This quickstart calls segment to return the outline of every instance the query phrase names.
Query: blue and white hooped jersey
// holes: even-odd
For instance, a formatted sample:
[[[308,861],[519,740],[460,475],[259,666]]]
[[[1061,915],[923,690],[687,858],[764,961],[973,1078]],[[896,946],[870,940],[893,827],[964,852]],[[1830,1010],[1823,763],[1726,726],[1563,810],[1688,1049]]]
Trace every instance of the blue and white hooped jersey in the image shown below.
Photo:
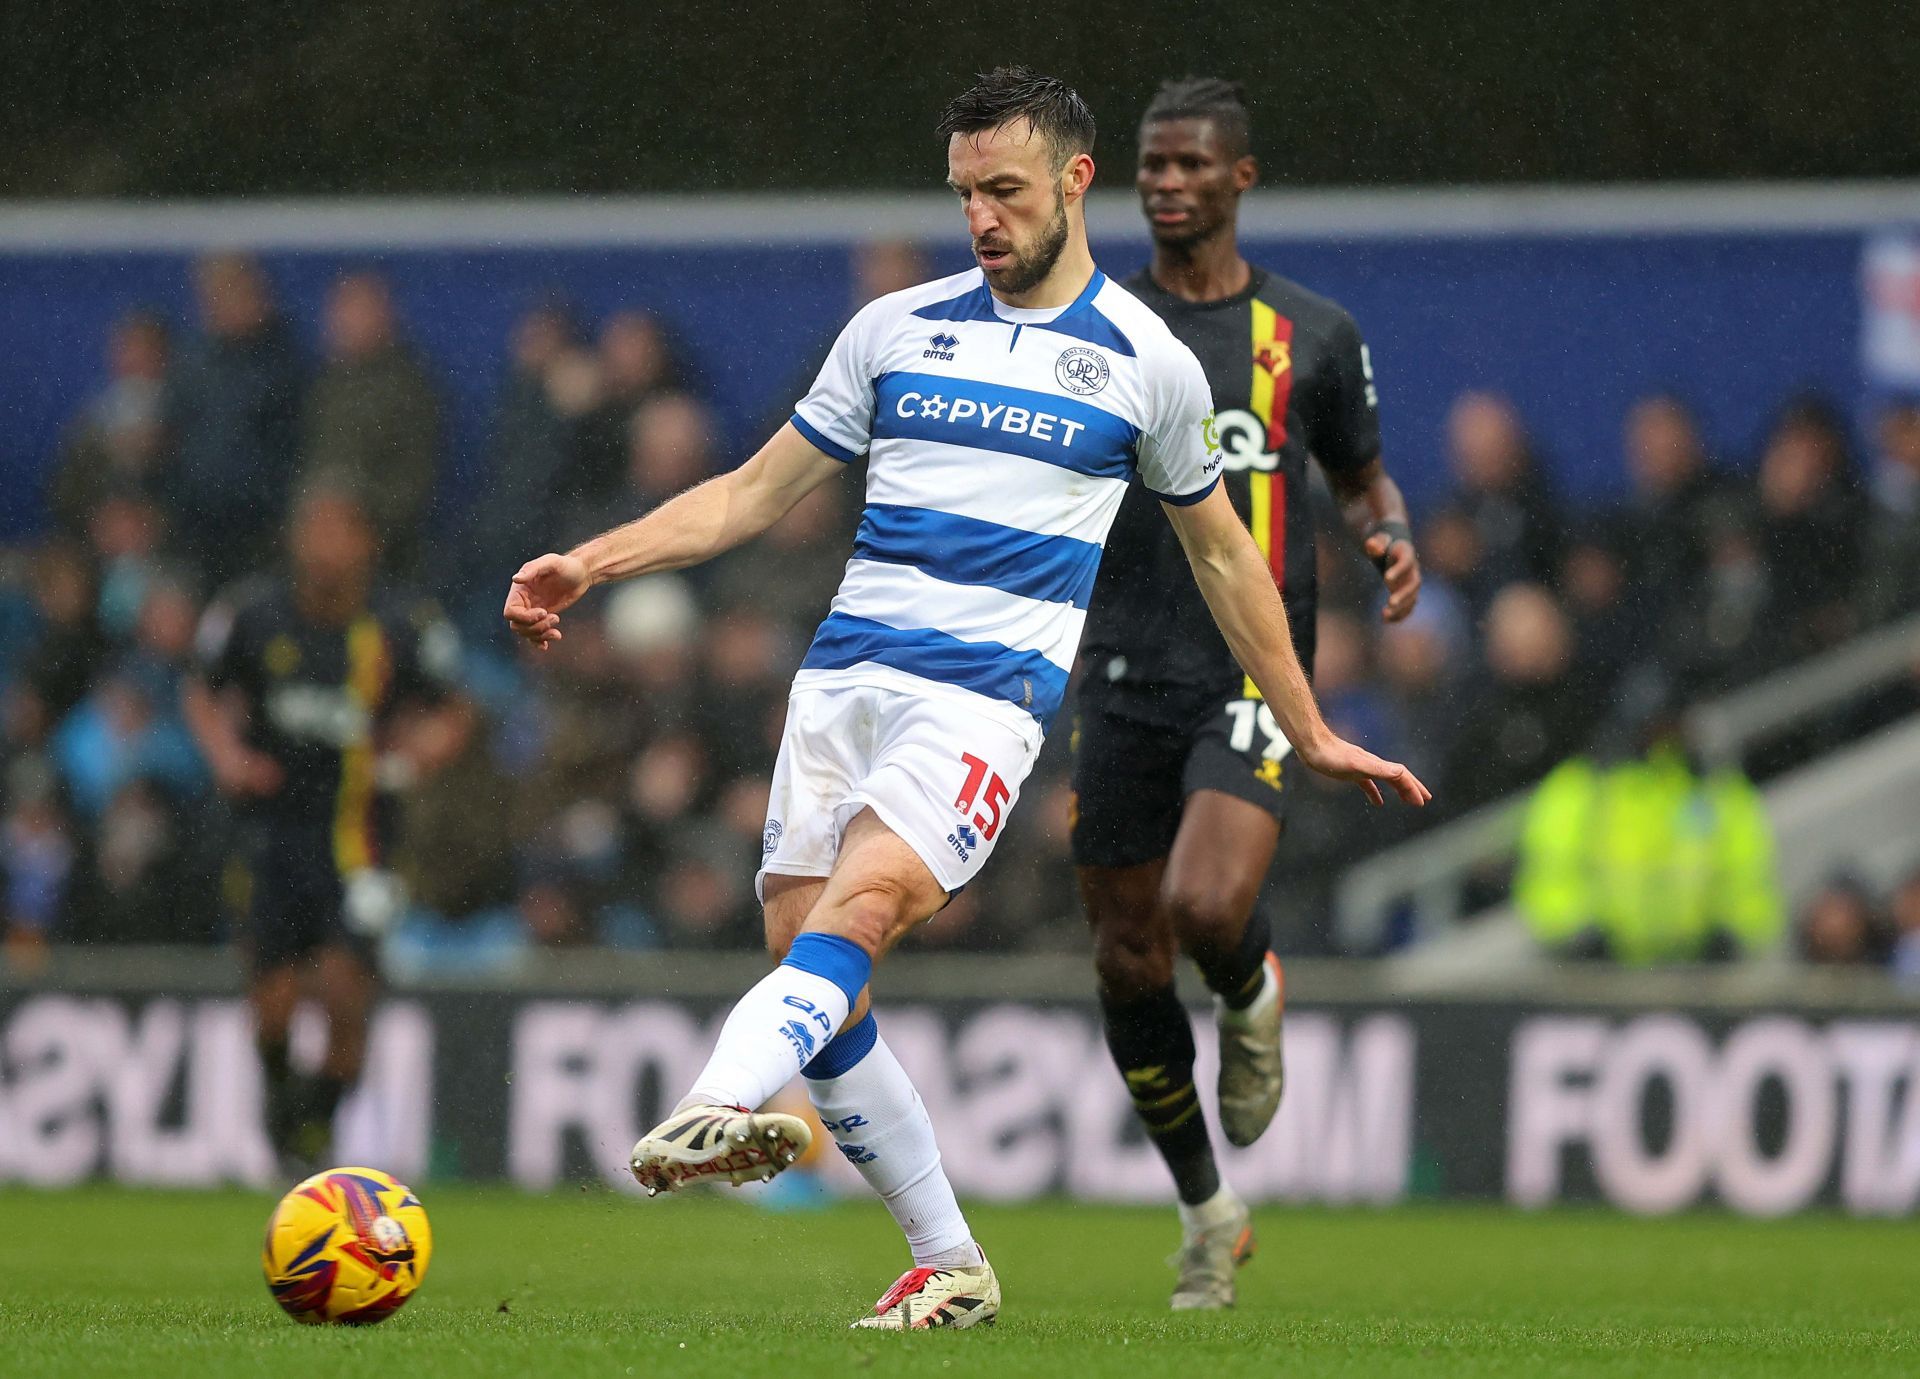
[[[843,331],[792,423],[816,447],[844,461],[869,454],[866,507],[842,586],[795,679],[795,688],[891,683],[910,692],[960,695],[1029,731],[1048,726],[1063,699],[1106,537],[1133,474],[1167,503],[1188,504],[1207,496],[1222,472],[1207,381],[1196,358],[1149,308],[1098,271],[1077,299],[1064,308],[1019,309],[996,300],[977,269],[880,298],[860,311]]]

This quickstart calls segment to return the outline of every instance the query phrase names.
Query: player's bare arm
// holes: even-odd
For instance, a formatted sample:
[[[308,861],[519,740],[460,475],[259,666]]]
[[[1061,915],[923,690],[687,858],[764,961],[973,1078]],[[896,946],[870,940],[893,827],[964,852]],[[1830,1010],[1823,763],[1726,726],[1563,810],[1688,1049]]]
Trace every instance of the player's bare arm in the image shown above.
[[[1380,569],[1389,595],[1381,616],[1385,622],[1400,622],[1414,610],[1421,584],[1421,575],[1406,503],[1398,486],[1377,457],[1352,471],[1325,471],[1346,527],[1369,559]]]
[[[243,712],[237,693],[215,690],[198,678],[189,678],[181,692],[181,706],[185,720],[222,793],[238,798],[266,797],[277,793],[284,782],[284,772],[272,758],[247,746],[241,724]]]
[[[818,485],[845,468],[844,463],[818,450],[790,424],[784,426],[745,464],[682,493],[642,517],[593,538],[565,554],[545,554],[523,565],[514,577],[502,614],[513,631],[542,651],[561,639],[559,615],[597,584],[700,564],[761,534]]]
[[[1302,762],[1324,775],[1358,783],[1375,805],[1384,801],[1376,781],[1385,781],[1404,802],[1419,806],[1432,795],[1405,765],[1390,762],[1338,737],[1324,722],[1292,645],[1285,608],[1262,556],[1222,488],[1216,486],[1204,500],[1186,505],[1163,504],[1192,567],[1199,586],[1232,653],[1258,687]]]

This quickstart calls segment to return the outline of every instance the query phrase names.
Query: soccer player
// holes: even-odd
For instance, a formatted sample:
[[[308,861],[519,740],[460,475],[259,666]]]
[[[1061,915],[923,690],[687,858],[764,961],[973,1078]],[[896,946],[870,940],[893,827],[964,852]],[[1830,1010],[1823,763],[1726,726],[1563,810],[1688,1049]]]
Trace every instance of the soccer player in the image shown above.
[[[432,608],[375,589],[378,539],[362,498],[345,478],[322,475],[299,497],[288,526],[291,576],[244,582],[209,606],[200,631],[200,673],[183,691],[183,708],[222,793],[231,801],[242,825],[251,998],[265,1083],[268,1136],[286,1171],[303,1177],[328,1149],[334,1109],[362,1071],[369,1014],[376,987],[371,940],[400,904],[396,881],[381,868],[392,837],[390,788],[442,767],[462,751],[475,722],[472,706],[453,689],[459,651],[454,632]],[[317,1076],[296,1076],[288,1054],[289,1023],[304,987],[320,1001],[328,1019],[328,1043]]]
[[[708,1064],[673,1113],[634,1146],[633,1173],[652,1192],[700,1180],[770,1178],[807,1147],[809,1131],[796,1117],[754,1111],[800,1072],[824,1123],[905,1231],[914,1264],[856,1325],[886,1329],[973,1326],[996,1318],[1000,1287],[954,1199],[923,1102],[878,1032],[867,994],[874,961],[978,874],[1001,833],[1065,689],[1105,534],[1136,472],[1173,520],[1218,620],[1304,760],[1381,798],[1378,779],[1415,804],[1428,794],[1410,772],[1335,737],[1320,718],[1287,636],[1284,611],[1258,551],[1221,490],[1210,403],[1200,364],[1139,301],[1096,269],[1085,238],[1084,197],[1093,177],[1094,118],[1063,82],[1013,68],[995,70],[949,105],[937,130],[947,139],[948,181],[967,222],[977,269],[879,298],[854,315],[791,420],[749,462],[564,555],[542,555],[515,574],[504,612],[516,632],[543,648],[560,639],[559,614],[596,583],[701,562],[758,534],[862,451],[869,455],[867,506],[843,584],[796,677],[773,783],[759,886],[775,969],[733,1007]]]
[[[1090,924],[1107,1042],[1140,1118],[1175,1178],[1183,1233],[1173,1308],[1221,1308],[1234,1302],[1234,1270],[1253,1248],[1249,1211],[1221,1181],[1193,1082],[1193,1034],[1173,983],[1179,952],[1193,957],[1215,997],[1220,1042],[1219,1103],[1221,1128],[1234,1145],[1251,1145],[1269,1125],[1282,1097],[1282,973],[1254,907],[1285,817],[1287,759],[1301,744],[1260,672],[1204,615],[1221,597],[1187,578],[1182,538],[1159,515],[1154,495],[1135,483],[1122,503],[1094,591],[1084,642],[1085,672],[1077,696],[1072,847]],[[1353,536],[1385,575],[1387,620],[1410,613],[1421,582],[1402,495],[1382,466],[1369,354],[1351,317],[1335,303],[1242,259],[1236,241],[1237,200],[1256,180],[1248,113],[1236,84],[1192,78],[1164,85],[1142,117],[1136,182],[1154,242],[1151,265],[1126,283],[1201,361],[1215,402],[1227,493],[1258,546],[1260,565],[1246,577],[1280,590],[1298,663],[1311,669],[1315,634],[1315,551],[1307,488],[1307,457],[1318,460]]]

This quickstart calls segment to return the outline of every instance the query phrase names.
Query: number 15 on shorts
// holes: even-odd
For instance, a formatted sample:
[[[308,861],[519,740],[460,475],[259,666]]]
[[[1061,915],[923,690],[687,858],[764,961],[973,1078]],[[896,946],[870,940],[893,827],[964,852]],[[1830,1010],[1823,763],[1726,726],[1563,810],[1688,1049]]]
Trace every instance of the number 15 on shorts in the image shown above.
[[[994,838],[1002,819],[1002,808],[1010,796],[1010,789],[1000,775],[991,771],[987,762],[971,753],[963,753],[960,759],[967,773],[955,800],[955,809],[963,815],[973,813],[977,801],[982,811],[973,814],[972,823],[979,828],[984,839],[990,841]]]

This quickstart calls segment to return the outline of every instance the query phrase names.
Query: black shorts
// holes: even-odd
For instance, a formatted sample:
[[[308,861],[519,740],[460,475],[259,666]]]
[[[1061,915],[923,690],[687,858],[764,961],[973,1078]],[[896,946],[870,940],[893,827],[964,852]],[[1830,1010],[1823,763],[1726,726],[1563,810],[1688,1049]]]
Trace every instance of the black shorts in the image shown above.
[[[333,824],[253,820],[245,826],[240,857],[246,874],[244,930],[255,974],[282,967],[325,947],[346,948],[372,966],[372,945],[345,925],[345,884],[335,859]]]
[[[1284,824],[1290,746],[1268,708],[1257,697],[1209,697],[1192,701],[1185,711],[1169,711],[1168,700],[1156,700],[1152,713],[1138,711],[1141,699],[1091,680],[1081,683],[1072,737],[1074,802],[1071,825],[1071,850],[1075,866],[1133,866],[1170,855],[1188,795],[1207,788],[1255,804]]]

